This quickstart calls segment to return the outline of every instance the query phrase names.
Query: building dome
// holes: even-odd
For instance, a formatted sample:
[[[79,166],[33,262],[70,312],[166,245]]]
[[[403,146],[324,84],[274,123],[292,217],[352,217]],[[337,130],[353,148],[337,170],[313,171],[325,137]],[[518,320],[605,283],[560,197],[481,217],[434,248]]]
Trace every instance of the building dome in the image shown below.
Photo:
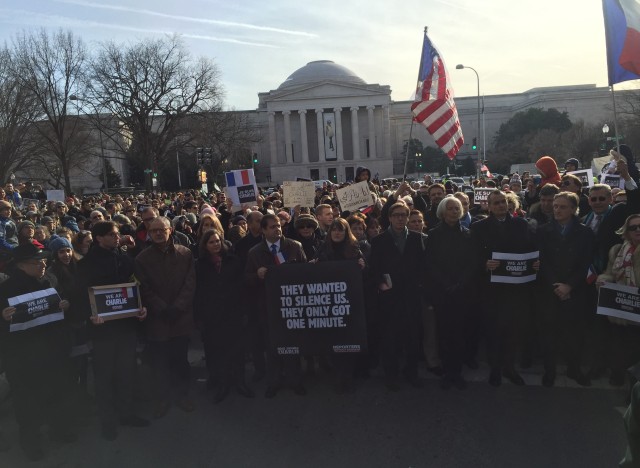
[[[290,75],[278,88],[280,90],[296,87],[307,84],[328,80],[360,85],[364,85],[367,83],[350,70],[329,60],[319,60],[310,62]]]

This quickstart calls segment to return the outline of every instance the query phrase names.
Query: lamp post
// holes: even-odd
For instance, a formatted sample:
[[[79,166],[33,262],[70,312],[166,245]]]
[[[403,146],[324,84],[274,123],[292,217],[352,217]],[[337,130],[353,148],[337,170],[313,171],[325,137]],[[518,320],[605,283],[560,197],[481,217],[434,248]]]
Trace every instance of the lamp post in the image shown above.
[[[480,82],[478,72],[473,68],[462,64],[458,64],[455,69],[469,69],[473,71],[476,75],[477,81],[477,136],[478,142],[480,139],[480,101]],[[481,147],[484,146],[484,140],[482,143],[477,145],[477,179],[480,175],[482,163],[481,152]]]

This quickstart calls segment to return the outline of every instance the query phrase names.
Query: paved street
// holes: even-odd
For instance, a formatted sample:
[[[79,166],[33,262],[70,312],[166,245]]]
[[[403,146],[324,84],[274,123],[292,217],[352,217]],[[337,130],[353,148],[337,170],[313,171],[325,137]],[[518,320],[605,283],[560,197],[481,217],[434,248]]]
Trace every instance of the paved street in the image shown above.
[[[608,388],[604,380],[591,389],[578,388],[559,378],[558,387],[549,389],[539,386],[540,374],[535,370],[523,376],[531,386],[519,388],[507,383],[496,389],[484,382],[486,369],[467,374],[473,382],[466,391],[441,391],[436,380],[425,375],[425,388],[419,391],[404,385],[399,393],[387,393],[379,375],[360,383],[355,393],[340,396],[333,393],[332,379],[321,371],[307,380],[308,396],[298,397],[288,390],[281,391],[273,401],[263,398],[264,382],[255,386],[258,396],[251,401],[234,394],[216,406],[207,400],[202,380],[194,384],[198,409],[189,415],[173,407],[168,415],[145,429],[122,428],[117,442],[106,442],[100,438],[97,420],[84,428],[77,443],[66,445],[48,445],[48,457],[43,462],[26,462],[18,447],[15,423],[6,402],[2,407],[0,422],[14,444],[12,451],[0,455],[0,467],[58,467],[62,468],[135,467],[486,467],[614,467],[622,456],[626,445],[621,410],[625,405],[625,392]]]

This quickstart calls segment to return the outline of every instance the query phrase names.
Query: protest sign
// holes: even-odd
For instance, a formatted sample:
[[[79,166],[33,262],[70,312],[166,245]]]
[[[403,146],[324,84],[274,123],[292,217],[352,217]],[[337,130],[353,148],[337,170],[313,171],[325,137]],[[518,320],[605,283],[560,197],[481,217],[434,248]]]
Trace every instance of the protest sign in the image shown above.
[[[49,201],[60,201],[64,202],[65,201],[65,197],[64,190],[47,190],[46,193],[48,202]]]
[[[533,265],[539,258],[539,251],[521,254],[492,252],[492,260],[500,260],[500,266],[491,272],[491,283],[503,283],[520,284],[530,282],[536,279],[537,272],[533,269]]]
[[[579,178],[582,182],[582,187],[592,187],[594,184],[593,173],[592,169],[588,168],[590,169],[585,169],[576,171],[566,172]]]
[[[373,200],[367,181],[359,182],[340,189],[336,190],[336,196],[339,202],[342,211],[354,211],[365,208],[373,205]]]
[[[259,192],[256,183],[253,169],[242,169],[224,173],[227,186],[227,195],[232,201],[234,205],[239,205],[250,203],[257,203],[257,199]]]
[[[615,174],[609,174],[603,173],[601,176],[601,183],[608,185],[612,188],[620,188],[624,189],[625,185],[625,181],[619,175]]]
[[[102,317],[105,321],[135,316],[138,315],[141,308],[141,302],[138,285],[135,283],[123,283],[114,285],[94,286],[89,288],[89,296],[92,315]]]
[[[488,197],[490,193],[496,190],[495,188],[475,188],[474,191],[474,198],[473,203],[475,204],[479,204],[483,202],[487,202],[488,201]]]
[[[285,207],[294,207],[299,204],[302,207],[315,207],[315,184],[311,181],[283,181],[283,201]]]
[[[64,314],[59,305],[61,300],[57,292],[54,288],[49,288],[9,298],[8,301],[9,306],[15,307],[16,311],[11,320],[9,331],[12,332],[23,331],[38,326],[50,323],[64,319]]]
[[[640,322],[640,295],[638,287],[629,286],[612,283],[605,283],[599,287],[597,314],[610,316],[624,319],[636,322]]]
[[[362,280],[362,273],[356,262],[349,261],[323,262],[313,264],[283,264],[268,270],[266,277],[269,334],[271,347],[279,354],[330,353],[357,353],[366,351],[366,329]]]

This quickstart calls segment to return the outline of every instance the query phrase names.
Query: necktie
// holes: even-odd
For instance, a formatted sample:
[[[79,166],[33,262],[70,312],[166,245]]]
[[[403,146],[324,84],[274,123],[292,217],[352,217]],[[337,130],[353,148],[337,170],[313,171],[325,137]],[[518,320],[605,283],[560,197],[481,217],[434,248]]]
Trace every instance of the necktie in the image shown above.
[[[600,213],[600,215],[596,215],[592,224],[592,231],[595,233],[597,233],[602,220],[602,216],[603,217]]]
[[[271,247],[271,251],[274,256],[277,256],[278,250],[276,245],[274,244],[272,244]]]

